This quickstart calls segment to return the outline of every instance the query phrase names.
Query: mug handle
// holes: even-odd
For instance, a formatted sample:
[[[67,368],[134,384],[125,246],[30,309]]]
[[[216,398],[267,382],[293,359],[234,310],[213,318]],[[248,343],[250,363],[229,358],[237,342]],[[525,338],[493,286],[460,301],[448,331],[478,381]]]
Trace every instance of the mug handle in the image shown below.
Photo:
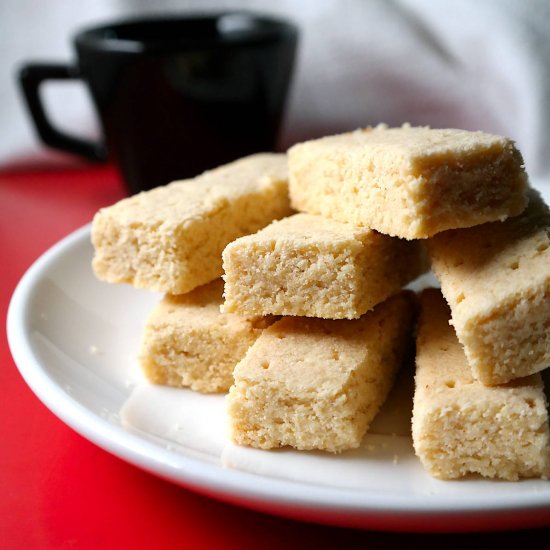
[[[49,122],[39,95],[40,85],[46,80],[58,80],[81,79],[79,68],[71,65],[47,63],[31,63],[22,66],[19,72],[19,80],[27,106],[39,135],[46,145],[82,156],[93,161],[103,162],[107,160],[107,153],[105,145],[100,142],[95,142],[72,136],[58,130]]]

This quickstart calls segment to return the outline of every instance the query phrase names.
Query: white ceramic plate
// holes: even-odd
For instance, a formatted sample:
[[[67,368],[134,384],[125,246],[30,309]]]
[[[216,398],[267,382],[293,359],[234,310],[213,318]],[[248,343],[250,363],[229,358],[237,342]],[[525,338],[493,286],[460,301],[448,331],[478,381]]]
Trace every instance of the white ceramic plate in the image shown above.
[[[142,379],[136,360],[143,320],[160,296],[124,286],[109,285],[96,280],[91,270],[92,247],[89,242],[89,227],[84,227],[57,244],[31,267],[16,289],[8,314],[8,338],[15,361],[31,389],[59,418],[97,445],[137,466],[183,486],[220,499],[275,514],[333,524],[390,530],[457,531],[550,525],[550,481],[532,480],[513,483],[475,479],[452,482],[437,481],[426,474],[414,456],[408,432],[407,405],[398,414],[395,407],[385,407],[359,450],[339,455],[283,450],[268,452],[236,447],[226,442],[224,397],[197,394],[190,391],[151,386]],[[410,398],[402,387],[392,401]]]

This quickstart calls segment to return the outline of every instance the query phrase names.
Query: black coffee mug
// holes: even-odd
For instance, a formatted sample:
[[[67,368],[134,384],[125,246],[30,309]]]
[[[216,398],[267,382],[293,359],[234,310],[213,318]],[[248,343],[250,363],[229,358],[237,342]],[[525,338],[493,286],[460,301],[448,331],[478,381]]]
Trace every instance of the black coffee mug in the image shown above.
[[[29,63],[22,67],[19,76],[24,96],[40,137],[47,145],[97,161],[112,160],[119,168],[131,194],[176,180],[192,177],[206,170],[255,152],[275,150],[295,56],[298,36],[297,28],[288,21],[242,12],[213,14],[141,19],[107,24],[79,32],[74,39],[77,56],[76,64]],[[99,116],[105,142],[94,143],[70,136],[53,127],[49,122],[39,96],[39,88],[45,80],[82,79],[88,86]]]

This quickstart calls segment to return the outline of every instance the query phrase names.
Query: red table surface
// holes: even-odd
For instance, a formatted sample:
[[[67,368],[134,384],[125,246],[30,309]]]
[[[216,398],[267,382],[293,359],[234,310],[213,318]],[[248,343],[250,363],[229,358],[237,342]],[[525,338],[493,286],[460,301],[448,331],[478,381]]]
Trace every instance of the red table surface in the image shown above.
[[[61,422],[41,404],[21,378],[12,359],[3,329],[0,341],[0,548],[12,549],[89,548],[278,548],[396,548],[417,543],[429,548],[461,548],[465,545],[545,543],[550,539],[550,528],[502,533],[455,535],[424,535],[381,533],[310,524],[269,516],[216,501],[163,481],[128,464],[92,444]],[[96,210],[117,201],[125,193],[116,173],[109,167],[23,172],[0,172],[0,315],[5,319],[10,297],[20,277],[38,256],[66,234],[90,221]]]

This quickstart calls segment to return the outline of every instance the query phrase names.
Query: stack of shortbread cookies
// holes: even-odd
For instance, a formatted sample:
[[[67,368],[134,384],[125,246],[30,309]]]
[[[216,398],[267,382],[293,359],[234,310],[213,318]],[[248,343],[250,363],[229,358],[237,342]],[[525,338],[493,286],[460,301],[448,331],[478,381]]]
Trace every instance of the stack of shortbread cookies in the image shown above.
[[[539,372],[550,365],[550,212],[538,194],[529,188],[520,153],[509,139],[479,132],[405,127],[375,127],[298,144],[284,154],[256,154],[190,179],[133,196],[97,213],[93,221],[94,271],[102,281],[130,284],[166,294],[145,323],[140,360],[149,381],[206,392],[228,392],[227,403],[231,440],[236,443],[266,449],[284,446],[339,452],[358,447],[388,393],[416,335],[416,373],[412,433],[415,452],[432,476],[449,479],[473,473],[510,480],[550,475],[550,441],[547,406]],[[431,267],[442,287],[423,291],[419,297],[402,288]]]

